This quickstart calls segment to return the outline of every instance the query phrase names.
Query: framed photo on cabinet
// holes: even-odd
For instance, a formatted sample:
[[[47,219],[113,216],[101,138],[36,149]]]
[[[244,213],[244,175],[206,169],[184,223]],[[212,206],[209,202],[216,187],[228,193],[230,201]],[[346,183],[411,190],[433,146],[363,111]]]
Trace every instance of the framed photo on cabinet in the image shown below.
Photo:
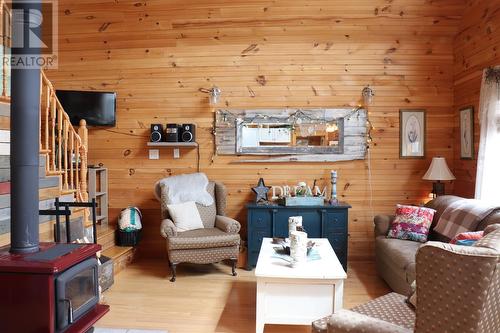
[[[406,109],[404,110],[400,110],[400,158],[425,158],[425,145],[426,123],[426,110],[412,110]]]
[[[461,159],[474,159],[474,110],[472,106],[470,106],[460,110],[459,118],[460,120],[460,155]]]

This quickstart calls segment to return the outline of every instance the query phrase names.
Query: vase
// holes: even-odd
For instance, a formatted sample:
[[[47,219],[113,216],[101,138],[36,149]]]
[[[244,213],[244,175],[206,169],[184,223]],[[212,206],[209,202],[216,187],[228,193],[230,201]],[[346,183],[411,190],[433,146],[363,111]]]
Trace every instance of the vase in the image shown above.
[[[291,232],[296,231],[298,226],[302,226],[302,216],[292,216],[288,218],[289,234],[289,238],[291,233]]]
[[[308,240],[307,233],[300,231],[292,231],[290,234],[290,255],[294,262],[294,264],[299,264],[307,261],[307,244]]]

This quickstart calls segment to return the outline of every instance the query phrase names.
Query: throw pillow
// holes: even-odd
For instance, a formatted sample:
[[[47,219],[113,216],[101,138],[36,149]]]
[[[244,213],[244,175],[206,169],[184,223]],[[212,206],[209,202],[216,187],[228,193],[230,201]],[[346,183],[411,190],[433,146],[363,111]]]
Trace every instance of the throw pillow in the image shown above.
[[[167,208],[170,216],[176,227],[178,232],[188,231],[191,230],[204,228],[203,223],[195,203],[194,201],[192,201],[183,203],[167,205]]]
[[[411,291],[409,295],[406,300],[406,303],[412,306],[414,310],[416,310],[417,304],[417,297],[416,284],[416,280],[414,280],[411,285]]]
[[[483,247],[495,250],[496,251],[500,251],[500,228],[499,228],[495,226],[488,226],[485,230],[485,236],[476,242],[473,246],[478,247]]]
[[[435,210],[430,208],[404,205],[397,205],[395,217],[390,227],[387,237],[390,238],[396,238],[404,240],[409,240],[421,242],[426,242],[432,222]]]
[[[474,244],[476,242],[483,237],[483,231],[476,231],[472,232],[464,232],[457,235],[450,241],[450,244],[455,244],[459,245],[470,246]]]

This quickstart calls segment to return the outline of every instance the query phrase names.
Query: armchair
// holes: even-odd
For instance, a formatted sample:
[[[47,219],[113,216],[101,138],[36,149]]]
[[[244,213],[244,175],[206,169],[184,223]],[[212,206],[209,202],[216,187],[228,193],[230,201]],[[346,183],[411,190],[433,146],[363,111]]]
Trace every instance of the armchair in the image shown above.
[[[419,249],[416,256],[417,306],[416,311],[405,302],[406,297],[396,293],[391,293],[349,310],[342,310],[328,317],[313,322],[312,333],[419,333],[452,332],[489,333],[500,332],[500,225],[496,224],[485,229],[485,236],[473,246],[464,246],[448,244],[440,242],[428,242]]]
[[[178,264],[187,262],[191,263],[202,264],[213,263],[228,259],[232,261],[232,275],[236,276],[236,266],[239,253],[240,237],[239,232],[241,227],[240,223],[235,220],[225,216],[226,202],[226,188],[222,183],[210,181],[206,189],[214,199],[214,203],[208,207],[197,204],[197,208],[201,216],[204,228],[182,232],[178,232],[174,223],[170,218],[168,212],[164,193],[165,189],[159,184],[155,185],[156,198],[160,198],[162,221],[160,229],[160,233],[166,240],[166,246],[170,268],[172,273],[171,282],[175,282],[176,278],[176,268]]]

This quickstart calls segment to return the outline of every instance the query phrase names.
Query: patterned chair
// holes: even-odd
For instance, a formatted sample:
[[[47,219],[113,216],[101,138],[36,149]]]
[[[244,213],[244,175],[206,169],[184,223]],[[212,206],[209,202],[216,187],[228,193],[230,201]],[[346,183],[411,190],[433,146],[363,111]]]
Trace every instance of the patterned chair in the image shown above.
[[[391,293],[349,310],[341,310],[331,316],[313,322],[312,333],[409,333],[413,332],[420,333],[500,333],[500,223],[486,227],[484,237],[473,246],[469,247],[429,241],[418,250],[416,258],[417,304],[416,313],[406,302],[406,297],[395,293]]]
[[[216,263],[228,259],[232,261],[232,276],[237,275],[235,270],[239,253],[240,238],[239,233],[241,227],[239,222],[225,216],[226,202],[226,188],[222,183],[216,182],[209,182],[207,189],[214,199],[214,203],[207,207],[197,204],[197,207],[203,222],[204,228],[182,232],[178,232],[173,222],[169,217],[165,199],[166,188],[157,183],[155,190],[158,198],[161,198],[161,207],[162,221],[160,230],[161,234],[166,240],[166,245],[169,263],[172,273],[171,282],[175,282],[176,278],[176,266],[180,263],[186,262],[200,264]]]

